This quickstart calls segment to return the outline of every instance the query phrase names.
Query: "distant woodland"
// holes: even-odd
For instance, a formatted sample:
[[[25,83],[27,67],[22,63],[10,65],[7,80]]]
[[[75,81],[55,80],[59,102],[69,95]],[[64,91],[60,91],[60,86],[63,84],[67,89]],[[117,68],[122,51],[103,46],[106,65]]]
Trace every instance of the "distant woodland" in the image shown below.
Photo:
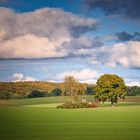
[[[0,99],[12,99],[29,98],[41,97],[58,96],[65,96],[64,89],[64,83],[60,83],[46,82],[42,82],[36,81],[38,82],[0,82]],[[128,93],[127,91],[127,95],[132,96],[136,96],[140,95],[140,87],[136,86],[131,86],[133,87],[127,87]],[[92,95],[94,94],[94,89],[95,85],[89,84],[84,84],[84,86],[86,86],[85,94]],[[83,84],[82,82],[81,84]]]

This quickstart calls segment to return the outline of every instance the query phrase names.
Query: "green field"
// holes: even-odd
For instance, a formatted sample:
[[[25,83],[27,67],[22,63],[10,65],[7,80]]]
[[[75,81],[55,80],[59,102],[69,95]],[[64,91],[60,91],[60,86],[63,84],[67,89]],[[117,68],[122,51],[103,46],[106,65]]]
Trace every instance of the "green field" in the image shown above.
[[[58,109],[54,108],[58,105],[70,99],[67,97],[50,97],[48,98],[27,99],[15,100],[6,100],[0,101],[0,140],[139,140],[140,138],[140,97],[127,97],[126,102],[119,103],[116,107],[112,108],[109,103],[101,104],[101,107],[89,109]],[[86,100],[90,101],[94,100],[93,97],[88,96]]]

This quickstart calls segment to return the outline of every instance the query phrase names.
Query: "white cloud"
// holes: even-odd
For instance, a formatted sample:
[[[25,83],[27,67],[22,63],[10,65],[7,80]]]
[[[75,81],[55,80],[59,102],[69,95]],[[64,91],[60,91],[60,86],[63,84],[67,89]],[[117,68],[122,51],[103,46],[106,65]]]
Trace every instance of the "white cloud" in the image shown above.
[[[60,81],[51,80],[47,80],[47,82],[59,83],[58,82]]]
[[[61,9],[49,8],[45,8],[36,10],[32,12],[22,13],[17,13],[10,9],[6,8],[0,8],[0,58],[41,58],[62,57],[67,56],[71,52],[70,49],[67,44],[72,40],[78,37],[77,42],[79,42],[80,36],[89,31],[97,29],[98,21],[90,18],[84,18],[62,10]],[[81,41],[80,39],[81,44],[89,46],[90,45],[91,46],[90,42],[88,42],[83,37]]]
[[[91,62],[92,63],[96,62],[96,64],[103,64],[112,67],[116,67],[117,65],[121,65],[128,68],[140,68],[140,42],[138,41],[129,41],[125,43],[118,43],[111,46],[104,46],[96,49],[95,54],[92,59]]]
[[[62,10],[53,8],[45,8],[33,11],[34,12],[21,13],[17,13],[10,9],[6,8],[0,8],[0,58],[25,58],[29,59],[34,58],[38,59],[39,58],[53,58],[75,56],[85,56],[92,57],[92,64],[104,64],[111,67],[116,67],[117,65],[121,65],[128,68],[140,68],[140,41],[129,41],[125,43],[117,43],[111,46],[106,46],[101,42],[99,38],[91,38],[84,36],[84,33],[96,29],[98,25],[98,21],[90,18],[84,18]],[[109,36],[105,38],[104,37],[104,41],[108,41],[114,39],[114,36]]]
[[[111,58],[110,58],[112,62],[115,62],[120,64],[125,67],[136,68],[140,68],[140,42],[138,41],[128,41],[127,43],[123,43],[115,44],[112,49],[112,53]]]
[[[59,44],[59,42],[52,42],[46,38],[42,37],[40,37],[30,34],[26,34],[28,35],[18,37],[14,39],[5,42],[0,43],[0,57],[3,58],[44,58],[59,57],[63,57],[67,55],[67,51],[64,47],[64,49],[61,49],[61,46],[58,46],[62,43]]]
[[[14,73],[12,76],[13,79],[18,80],[23,79],[23,74],[19,73]]]
[[[56,75],[56,79],[63,80],[65,76],[72,76],[79,80],[79,81],[89,83],[95,83],[96,79],[99,78],[100,74],[101,76],[101,73],[95,70],[89,69],[82,69],[84,70],[76,71],[67,71],[60,73]]]
[[[25,76],[21,73],[15,73],[11,76],[11,80],[14,82],[27,81],[38,81],[34,78],[29,76]]]
[[[134,81],[128,83],[125,85],[130,86],[139,86],[140,88],[140,82]]]
[[[38,81],[34,78],[29,76],[25,76],[23,80],[24,81]]]

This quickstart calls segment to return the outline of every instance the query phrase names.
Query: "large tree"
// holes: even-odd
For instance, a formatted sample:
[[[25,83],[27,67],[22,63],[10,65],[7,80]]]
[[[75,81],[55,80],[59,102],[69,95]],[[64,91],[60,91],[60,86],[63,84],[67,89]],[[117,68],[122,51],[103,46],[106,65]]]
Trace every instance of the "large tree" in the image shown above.
[[[125,99],[125,95],[127,91],[127,86],[126,88],[125,83],[123,79],[123,78],[120,77],[114,74],[105,74],[103,75],[97,80],[95,92],[95,99],[99,101],[104,102],[108,100],[111,102],[112,106],[114,106],[114,103],[117,103],[119,98],[121,98]]]
[[[85,94],[86,86],[87,85],[78,82],[78,80],[77,80],[72,76],[66,76],[64,80],[64,87],[65,87],[64,91],[66,94],[67,95],[71,97],[71,102],[74,103],[75,101],[79,101],[79,95],[81,95]]]

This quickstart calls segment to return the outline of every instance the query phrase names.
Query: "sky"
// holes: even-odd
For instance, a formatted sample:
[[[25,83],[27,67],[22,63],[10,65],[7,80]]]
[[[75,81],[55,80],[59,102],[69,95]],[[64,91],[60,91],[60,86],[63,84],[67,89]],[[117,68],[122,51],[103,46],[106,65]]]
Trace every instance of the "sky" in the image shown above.
[[[81,82],[92,83],[94,84],[100,76],[107,73],[116,74],[124,78],[126,85],[133,86],[135,85],[140,86],[140,9],[139,11],[140,4],[140,0],[64,0],[0,0],[0,81],[7,82],[11,81],[15,82],[22,81],[41,81],[62,82],[65,76],[72,75]]]

